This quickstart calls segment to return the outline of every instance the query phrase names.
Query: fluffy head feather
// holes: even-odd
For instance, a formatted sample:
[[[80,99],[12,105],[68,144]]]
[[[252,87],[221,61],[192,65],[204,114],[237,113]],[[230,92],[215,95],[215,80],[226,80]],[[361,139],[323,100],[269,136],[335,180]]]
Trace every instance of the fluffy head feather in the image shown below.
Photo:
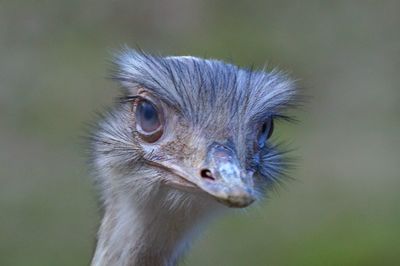
[[[126,49],[115,56],[113,78],[122,84],[123,97],[112,110],[102,117],[92,136],[92,158],[105,209],[105,214],[99,234],[99,241],[93,264],[102,265],[137,263],[144,265],[144,260],[151,258],[147,265],[175,263],[186,243],[186,239],[200,221],[213,210],[219,209],[221,205],[203,193],[181,190],[167,186],[165,182],[171,179],[171,172],[166,171],[164,166],[179,166],[179,169],[188,169],[191,176],[200,172],[190,170],[203,168],[210,156],[220,157],[227,161],[218,162],[223,166],[220,170],[242,175],[251,180],[247,183],[257,196],[262,195],[266,187],[277,181],[287,166],[281,151],[268,141],[263,146],[257,146],[257,137],[263,124],[269,119],[286,118],[285,111],[297,104],[295,84],[284,74],[274,70],[270,72],[241,68],[218,60],[209,60],[193,57],[164,57],[151,55]],[[134,126],[136,122],[132,102],[142,88],[165,106],[167,119],[163,139],[156,145],[143,142]],[[235,164],[233,168],[226,169],[227,163]],[[151,248],[143,245],[151,242]],[[143,225],[149,226],[144,232]],[[155,163],[164,167],[154,167]],[[179,223],[179,230],[175,227]]]

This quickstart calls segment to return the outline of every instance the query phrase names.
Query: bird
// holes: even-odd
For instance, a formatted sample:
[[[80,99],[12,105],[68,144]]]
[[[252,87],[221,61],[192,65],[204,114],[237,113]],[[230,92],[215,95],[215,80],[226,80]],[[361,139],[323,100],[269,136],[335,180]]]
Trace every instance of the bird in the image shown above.
[[[111,78],[119,84],[121,96],[117,98],[114,104],[97,119],[90,135],[90,163],[102,208],[102,218],[98,229],[96,246],[91,262],[92,266],[115,265],[158,265],[169,266],[176,265],[187,251],[194,238],[200,234],[212,218],[232,208],[244,208],[264,198],[268,193],[269,189],[280,183],[286,174],[289,164],[285,152],[278,143],[273,142],[271,138],[276,120],[290,120],[289,110],[298,104],[298,96],[296,83],[284,72],[274,69],[269,71],[252,67],[241,67],[221,60],[187,56],[164,56],[126,47],[115,53],[112,62]]]

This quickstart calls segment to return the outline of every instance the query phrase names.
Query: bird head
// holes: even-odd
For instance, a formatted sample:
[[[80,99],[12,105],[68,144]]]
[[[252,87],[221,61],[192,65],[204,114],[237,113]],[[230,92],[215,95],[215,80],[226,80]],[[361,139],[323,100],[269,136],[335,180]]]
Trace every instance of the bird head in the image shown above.
[[[274,127],[274,120],[285,117],[284,112],[296,102],[295,85],[283,74],[276,71],[267,72],[241,68],[216,60],[208,60],[192,57],[164,57],[151,55],[127,49],[116,56],[114,78],[120,82],[124,93],[117,105],[102,121],[95,137],[95,149],[102,155],[97,157],[98,164],[110,171],[122,173],[124,186],[138,188],[139,183],[145,194],[145,186],[165,186],[177,191],[206,196],[231,207],[246,207],[263,194],[266,188],[276,180],[285,169],[285,164],[282,154],[270,140]]]

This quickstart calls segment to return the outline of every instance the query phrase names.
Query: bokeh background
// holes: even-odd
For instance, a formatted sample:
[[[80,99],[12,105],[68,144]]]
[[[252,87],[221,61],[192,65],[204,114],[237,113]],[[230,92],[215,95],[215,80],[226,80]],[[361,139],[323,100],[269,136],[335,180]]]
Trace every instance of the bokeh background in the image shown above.
[[[288,71],[309,96],[309,101],[303,109],[295,113],[300,121],[297,125],[278,124],[276,139],[288,139],[296,149],[293,154],[301,159],[292,174],[295,179],[277,192],[271,193],[269,200],[242,213],[227,215],[212,224],[194,245],[182,265],[400,265],[400,1],[200,1],[188,0],[157,1],[55,0],[44,1],[0,0],[0,265],[87,265],[90,260],[99,219],[98,205],[85,162],[85,123],[93,120],[94,113],[110,104],[118,93],[118,86],[107,79],[111,51],[124,44],[163,54],[193,55],[225,59],[244,66],[253,64],[261,68],[265,63]]]

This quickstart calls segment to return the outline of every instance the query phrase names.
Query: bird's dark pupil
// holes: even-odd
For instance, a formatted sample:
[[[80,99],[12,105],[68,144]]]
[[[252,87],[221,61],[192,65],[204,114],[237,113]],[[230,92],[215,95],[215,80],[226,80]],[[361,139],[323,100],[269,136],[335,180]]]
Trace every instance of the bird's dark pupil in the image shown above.
[[[262,126],[261,133],[263,136],[266,132],[267,126],[265,122]]]
[[[160,124],[157,111],[154,106],[150,102],[146,101],[142,101],[138,106],[137,115],[138,122],[143,130],[146,132],[152,132],[157,129],[159,128]]]
[[[145,119],[145,120],[152,121],[156,120],[157,114],[156,116],[156,112],[152,105],[147,103],[143,103],[143,115]]]
[[[269,120],[263,124],[260,130],[260,132],[258,136],[258,143],[259,147],[263,148],[265,146],[265,142],[271,137],[273,130],[273,119]]]

